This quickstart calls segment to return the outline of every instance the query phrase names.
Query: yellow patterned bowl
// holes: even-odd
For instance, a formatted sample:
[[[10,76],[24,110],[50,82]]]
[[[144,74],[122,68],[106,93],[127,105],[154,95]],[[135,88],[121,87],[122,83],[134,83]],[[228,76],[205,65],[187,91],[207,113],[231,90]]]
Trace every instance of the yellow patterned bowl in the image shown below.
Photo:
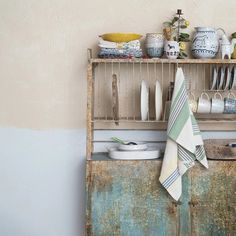
[[[107,33],[109,34],[104,34],[100,36],[103,40],[115,42],[119,43],[124,42],[128,42],[134,40],[140,39],[142,36],[143,35],[132,33]]]

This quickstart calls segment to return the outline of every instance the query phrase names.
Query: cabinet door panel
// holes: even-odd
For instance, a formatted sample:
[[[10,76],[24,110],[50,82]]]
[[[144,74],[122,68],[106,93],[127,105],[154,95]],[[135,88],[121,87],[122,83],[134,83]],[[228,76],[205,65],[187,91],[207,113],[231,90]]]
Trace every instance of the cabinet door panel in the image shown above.
[[[190,209],[191,213],[191,227],[192,235],[203,236],[231,236],[236,235],[236,207],[235,203],[230,203],[219,201],[214,201],[210,202],[199,202],[194,204],[196,205],[191,205]]]
[[[190,179],[190,183],[191,201],[208,201],[228,199],[228,201],[236,201],[236,161],[209,161],[209,168],[208,170],[199,164],[191,169],[189,172]]]
[[[209,161],[209,170],[206,170],[199,165],[191,170],[189,173],[190,183],[190,203],[189,201],[190,209],[191,227],[192,235],[197,235],[202,236],[207,235],[222,236],[226,236],[236,235],[236,224],[235,226],[236,218],[236,162],[232,161]]]
[[[87,228],[89,235],[100,236],[114,235],[131,236],[148,236],[177,235],[179,225],[178,216],[178,206],[174,204],[168,194],[160,185],[158,179],[161,165],[161,161],[99,161],[90,161],[90,169],[91,173],[90,180],[90,214],[88,214],[88,222]]]

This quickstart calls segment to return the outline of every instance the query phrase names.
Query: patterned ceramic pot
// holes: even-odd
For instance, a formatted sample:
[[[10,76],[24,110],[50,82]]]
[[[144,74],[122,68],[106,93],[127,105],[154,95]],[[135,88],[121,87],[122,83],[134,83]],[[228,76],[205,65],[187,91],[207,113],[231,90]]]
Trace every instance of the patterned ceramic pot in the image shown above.
[[[193,57],[196,58],[202,59],[209,58],[213,58],[217,55],[219,47],[219,42],[216,30],[214,28],[202,27],[197,27],[195,28],[196,32],[194,36],[191,49]]]
[[[179,47],[179,43],[176,41],[166,41],[165,43],[164,52],[167,58],[170,59],[177,59],[177,58],[179,55],[180,48]]]
[[[157,57],[158,58],[163,56],[164,48],[164,38],[163,34],[159,33],[150,33],[146,34],[146,43],[145,43],[147,55],[152,58],[155,57]]]

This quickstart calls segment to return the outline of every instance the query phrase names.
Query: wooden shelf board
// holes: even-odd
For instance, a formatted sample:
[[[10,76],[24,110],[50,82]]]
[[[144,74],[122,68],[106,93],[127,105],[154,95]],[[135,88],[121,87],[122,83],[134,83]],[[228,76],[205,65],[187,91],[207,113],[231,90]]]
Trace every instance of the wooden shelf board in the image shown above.
[[[121,120],[119,121],[119,125],[115,125],[114,121],[99,121],[97,120],[94,124],[94,129],[97,130],[166,130],[167,128],[167,122],[165,121],[144,121],[146,122],[138,121],[129,121]],[[206,120],[200,119],[202,120],[198,120],[199,127],[201,131],[231,131],[235,130],[236,132],[236,120]]]
[[[236,59],[192,59],[177,59],[175,60],[155,58],[147,59],[142,58],[122,59],[111,59],[93,58],[89,60],[91,64],[102,63],[157,63],[162,64],[160,63],[167,64],[169,63],[174,64],[236,64]]]

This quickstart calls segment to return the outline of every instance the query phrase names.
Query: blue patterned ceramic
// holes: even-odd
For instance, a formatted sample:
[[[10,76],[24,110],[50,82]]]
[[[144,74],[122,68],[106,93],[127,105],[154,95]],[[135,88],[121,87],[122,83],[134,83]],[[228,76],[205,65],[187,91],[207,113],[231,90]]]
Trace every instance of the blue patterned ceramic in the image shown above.
[[[145,44],[147,55],[152,58],[154,57],[159,58],[163,56],[164,50],[164,38],[163,34],[159,33],[149,33],[147,34],[146,35],[146,40]]]
[[[224,112],[224,113],[229,114],[235,114],[236,112],[236,100],[231,98],[225,98],[224,101],[225,101]]]
[[[155,58],[159,58],[162,57],[164,52],[164,48],[150,47],[151,48],[146,48],[147,54],[149,57],[153,58],[157,57]]]
[[[179,55],[180,50],[179,45],[180,44],[176,41],[166,41],[165,43],[164,52],[167,58],[170,59],[177,59]]]
[[[219,42],[217,34],[215,29],[214,28],[202,27],[197,27],[195,28],[196,32],[194,36],[191,49],[193,57],[196,58],[202,59],[213,58],[217,55],[219,47]]]

